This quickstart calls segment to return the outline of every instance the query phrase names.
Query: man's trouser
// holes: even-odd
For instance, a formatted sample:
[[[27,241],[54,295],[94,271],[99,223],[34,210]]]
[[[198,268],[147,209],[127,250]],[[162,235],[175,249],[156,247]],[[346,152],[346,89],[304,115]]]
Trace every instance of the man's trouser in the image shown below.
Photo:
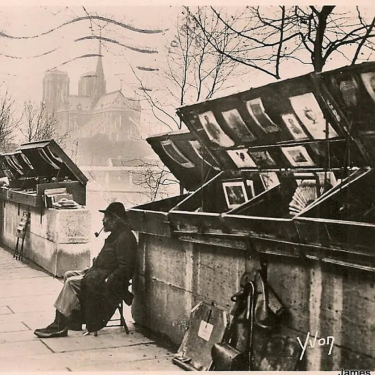
[[[54,305],[55,308],[67,317],[71,316],[73,310],[80,310],[80,302],[78,296],[81,289],[81,282],[86,271],[87,270],[81,270],[79,271],[67,271],[64,275],[64,285]]]

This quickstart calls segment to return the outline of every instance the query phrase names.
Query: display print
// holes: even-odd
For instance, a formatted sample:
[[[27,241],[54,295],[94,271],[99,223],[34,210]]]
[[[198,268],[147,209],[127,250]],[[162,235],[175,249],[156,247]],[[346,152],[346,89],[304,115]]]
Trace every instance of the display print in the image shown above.
[[[278,126],[272,121],[265,111],[261,98],[257,98],[246,102],[247,108],[251,116],[257,125],[263,129],[267,133],[271,133],[278,132],[279,130]]]
[[[276,166],[276,163],[268,151],[248,151],[249,154],[256,164],[258,166],[262,168],[272,167]]]
[[[320,107],[313,93],[307,93],[302,95],[291,97],[290,100],[293,110],[309,132],[313,138],[318,139],[326,139],[326,130],[327,124]],[[330,124],[328,124],[328,138],[337,137],[337,134]]]
[[[223,188],[226,201],[228,208],[231,209],[235,208],[248,201],[248,197],[246,191],[244,181],[231,181],[229,182],[223,182]]]
[[[265,190],[268,190],[275,186],[279,185],[280,183],[279,179],[276,172],[263,172],[259,174]]]
[[[248,198],[253,198],[255,196],[254,181],[249,179],[247,180],[246,181],[246,186],[248,187],[248,191],[250,191],[250,197]]]
[[[250,156],[247,151],[247,149],[239,149],[237,150],[228,150],[227,152],[228,154],[239,169],[240,168],[253,167],[258,167]]]
[[[339,88],[342,95],[342,97],[345,103],[348,107],[353,107],[357,106],[359,99],[359,91],[358,86],[356,82],[353,78],[350,79],[341,81],[339,84]]]
[[[288,114],[283,114],[281,117],[289,131],[295,140],[299,140],[308,139],[308,137],[304,130],[303,130],[296,117],[293,113],[286,113]]]
[[[222,112],[223,117],[228,125],[234,132],[242,142],[250,142],[255,140],[256,138],[250,131],[247,127],[240,114],[237,109],[233,109],[231,110]]]
[[[368,73],[363,73],[361,74],[361,78],[366,89],[369,94],[374,102],[375,102],[375,72],[366,72]]]
[[[220,126],[217,122],[215,117],[212,111],[208,111],[198,115],[201,123],[210,141],[222,147],[230,147],[234,145],[234,141],[222,130]]]
[[[291,147],[281,147],[282,151],[289,162],[292,166],[298,167],[313,166],[315,165],[313,161],[309,155],[306,149],[302,146],[295,146]]]
[[[165,141],[161,141],[161,145],[168,156],[177,163],[186,168],[190,168],[194,167],[194,164],[183,155],[178,149],[174,143],[170,140],[163,140]]]
[[[194,151],[200,159],[201,159],[206,163],[215,169],[218,170],[220,169],[212,158],[208,153],[204,151],[202,144],[198,141],[196,140],[189,141],[189,142]]]

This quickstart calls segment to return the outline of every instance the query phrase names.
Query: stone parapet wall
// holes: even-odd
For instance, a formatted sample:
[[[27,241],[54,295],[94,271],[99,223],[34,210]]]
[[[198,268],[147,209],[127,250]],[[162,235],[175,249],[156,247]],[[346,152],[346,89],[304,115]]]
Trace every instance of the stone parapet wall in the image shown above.
[[[87,268],[90,264],[91,245],[90,241],[91,231],[91,220],[90,211],[86,209],[60,210],[32,207],[3,199],[0,203],[0,215],[2,220],[0,230],[0,239],[1,243],[11,249],[15,249],[16,243],[16,229],[24,211],[30,212],[30,223],[26,235],[24,245],[24,256],[42,267],[55,276],[62,276],[66,270]]]
[[[328,345],[308,345],[302,359],[298,364],[299,369],[312,371],[323,370],[335,370],[343,368],[375,370],[375,272],[324,263],[318,260],[267,254],[261,261],[267,267],[267,280],[286,308],[286,313],[283,318],[280,332],[304,343],[307,337],[313,344],[315,334],[322,344],[329,336],[335,337],[331,354]],[[245,250],[241,244],[225,247],[224,241],[216,246],[155,234],[139,233],[138,270],[134,278],[133,285],[135,297],[132,308],[133,316],[137,323],[166,336],[176,345],[180,344],[187,328],[191,310],[200,301],[216,304],[229,310],[232,305],[230,298],[240,287],[240,278],[243,273],[256,270],[260,266],[256,252],[252,251],[251,240]],[[276,250],[278,245],[275,241],[271,246]],[[282,254],[282,246],[278,252]]]

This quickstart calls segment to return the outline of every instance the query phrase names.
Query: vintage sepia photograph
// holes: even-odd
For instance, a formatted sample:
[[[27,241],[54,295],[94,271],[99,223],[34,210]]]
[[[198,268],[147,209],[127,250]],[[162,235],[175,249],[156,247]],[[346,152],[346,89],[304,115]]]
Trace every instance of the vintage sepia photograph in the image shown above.
[[[296,167],[309,166],[313,166],[315,165],[313,161],[309,155],[305,147],[301,146],[292,146],[290,147],[281,147],[281,149],[287,159],[292,166]]]
[[[368,73],[363,73],[361,74],[361,78],[366,89],[368,93],[374,102],[375,102],[375,72],[366,72]]]
[[[195,140],[191,140],[193,141],[189,141],[189,143],[196,154],[196,155],[206,163],[211,166],[215,169],[217,170],[221,169],[217,166],[217,164],[214,160],[208,153],[204,151],[204,149],[202,145],[199,141]]]
[[[269,152],[270,151],[248,151],[249,154],[254,161],[258,167],[263,168],[272,167],[276,166],[276,162],[275,161],[271,156]]]
[[[171,374],[184,371],[251,374],[332,373],[336,375],[369,375],[375,372],[375,115],[375,3],[305,4],[234,2],[182,2],[111,0],[42,0],[7,0],[0,2],[0,374],[58,374],[68,372],[90,374]]]
[[[265,190],[269,190],[271,188],[280,184],[280,182],[278,176],[276,172],[262,172],[259,174]]]
[[[238,168],[254,167],[258,167],[254,161],[250,156],[247,147],[243,149],[231,150],[227,150],[227,153],[233,161]]]
[[[343,99],[345,103],[349,108],[353,108],[357,106],[359,102],[359,89],[358,85],[356,81],[352,76],[350,79],[342,80],[339,84],[339,88],[341,92],[342,96]],[[375,93],[372,90],[373,94]]]
[[[160,142],[162,147],[167,155],[173,160],[177,163],[186,168],[193,168],[194,164],[188,159],[184,156],[173,142],[172,140],[165,140]]]
[[[257,98],[252,100],[247,101],[246,104],[248,111],[252,118],[259,127],[266,133],[274,133],[280,130],[278,126],[272,121],[265,111],[261,98]]]
[[[241,141],[242,142],[251,142],[255,140],[256,138],[252,132],[248,129],[240,114],[237,109],[233,109],[231,110],[222,112],[223,117],[230,128],[234,131],[237,136]]]
[[[302,140],[307,139],[309,138],[299,123],[296,117],[293,113],[289,113],[285,114],[282,114],[281,116],[284,122],[290,133],[295,140]]]
[[[222,130],[215,117],[213,111],[208,111],[198,115],[201,123],[210,141],[222,147],[230,147],[234,145],[234,141]]]
[[[328,126],[321,109],[313,93],[307,93],[302,95],[291,97],[290,100],[292,107],[294,111],[297,115],[300,120],[304,125],[314,139],[325,139],[326,137],[331,138],[337,137],[337,133],[329,123]],[[326,127],[328,130],[328,134],[326,134]]]
[[[226,182],[222,183],[225,198],[228,208],[231,209],[235,208],[248,201],[248,198],[247,193],[245,187],[244,181],[230,181]]]

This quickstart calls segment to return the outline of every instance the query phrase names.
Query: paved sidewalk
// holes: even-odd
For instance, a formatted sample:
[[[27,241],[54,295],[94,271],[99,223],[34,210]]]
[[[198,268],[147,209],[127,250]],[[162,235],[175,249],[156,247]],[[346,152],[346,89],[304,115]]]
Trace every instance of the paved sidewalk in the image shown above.
[[[108,327],[100,331],[97,337],[91,335],[83,336],[81,332],[70,331],[68,337],[47,339],[39,339],[33,333],[34,329],[46,326],[53,320],[54,316],[53,304],[57,295],[61,288],[61,281],[50,276],[33,265],[13,259],[13,255],[8,250],[0,249],[0,371],[131,371],[135,370],[170,371],[182,371],[179,367],[172,364],[173,352],[159,345],[152,339],[143,334],[140,329],[133,325],[129,308],[125,312],[125,317],[131,333],[127,335],[122,327]]]

